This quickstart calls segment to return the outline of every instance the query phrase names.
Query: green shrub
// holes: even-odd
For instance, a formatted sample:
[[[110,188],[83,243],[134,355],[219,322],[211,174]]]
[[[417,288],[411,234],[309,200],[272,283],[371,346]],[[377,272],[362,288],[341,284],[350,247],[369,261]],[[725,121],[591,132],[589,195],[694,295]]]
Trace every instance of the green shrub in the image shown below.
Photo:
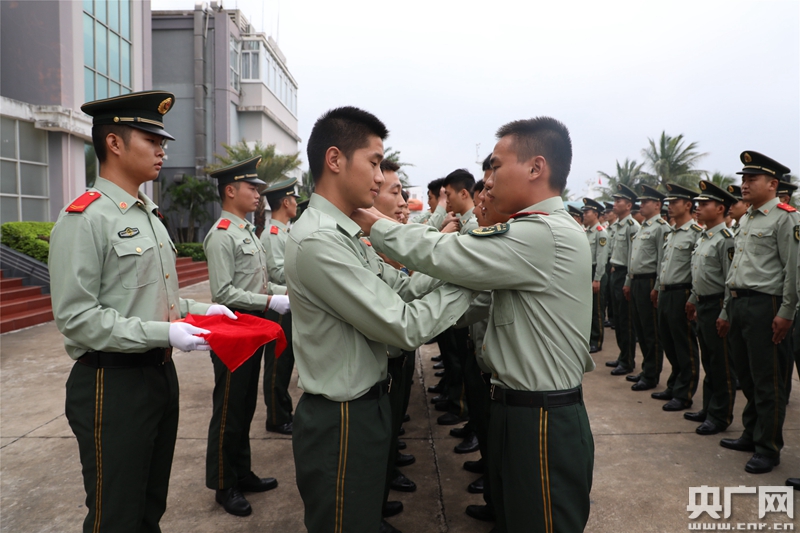
[[[43,263],[47,263],[49,250],[49,239],[54,223],[52,222],[8,222],[0,226],[1,235],[0,240],[3,244],[13,249],[31,257]]]
[[[191,257],[195,261],[207,261],[204,251],[202,243],[177,243],[175,244],[179,257]]]

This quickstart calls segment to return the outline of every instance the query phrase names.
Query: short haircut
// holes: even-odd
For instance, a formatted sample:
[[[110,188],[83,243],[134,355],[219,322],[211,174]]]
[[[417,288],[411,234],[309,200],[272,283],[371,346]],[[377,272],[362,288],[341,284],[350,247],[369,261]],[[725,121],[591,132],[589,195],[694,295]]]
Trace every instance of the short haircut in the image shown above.
[[[428,190],[435,196],[438,196],[441,188],[443,187],[444,178],[438,178],[440,179],[435,179],[430,182],[427,186]]]
[[[127,144],[130,140],[133,128],[129,126],[116,124],[110,124],[108,125],[94,125],[92,128],[92,141],[96,155],[100,164],[104,163],[107,158],[107,150],[106,139],[107,135],[112,133],[122,138],[123,142]]]
[[[404,200],[404,201],[408,202],[409,198],[409,194],[408,191],[404,190],[401,190],[401,194]]]
[[[456,193],[466,189],[471,195],[475,182],[474,176],[466,169],[458,169],[447,175],[444,179],[443,186],[450,186]]]
[[[483,191],[485,187],[484,180],[482,179],[476,182],[473,188],[473,194],[477,192],[479,192]]]
[[[560,192],[564,191],[571,166],[572,148],[569,132],[564,124],[550,117],[538,117],[531,119],[511,122],[499,128],[496,135],[498,139],[508,136],[514,137],[513,146],[519,162],[525,162],[536,156],[543,156],[551,169],[550,187]]]
[[[220,197],[221,202],[225,200],[225,190],[228,185],[231,185],[238,190],[240,182],[224,182],[226,183],[218,184],[218,193]]]
[[[289,198],[289,196],[281,196],[275,195],[271,197],[267,195],[265,195],[266,200],[269,206],[271,211],[276,211],[281,208],[284,199]]]
[[[401,167],[395,162],[391,160],[387,159],[383,159],[380,164],[380,168],[382,172],[389,171],[397,172]]]
[[[492,154],[489,154],[484,160],[482,164],[482,171],[486,171],[491,170],[491,158]]]
[[[374,135],[383,140],[388,136],[388,129],[377,117],[368,112],[352,106],[347,106],[330,110],[321,116],[316,122],[308,139],[307,150],[309,169],[315,181],[319,179],[325,166],[325,154],[329,148],[335,146],[349,159],[356,150],[366,147],[369,143],[369,137]]]

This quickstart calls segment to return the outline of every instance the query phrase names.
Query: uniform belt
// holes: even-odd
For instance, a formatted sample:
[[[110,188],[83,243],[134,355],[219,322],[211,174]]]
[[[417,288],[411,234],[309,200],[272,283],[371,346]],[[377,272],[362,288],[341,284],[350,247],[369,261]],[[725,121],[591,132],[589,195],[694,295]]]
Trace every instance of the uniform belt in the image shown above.
[[[390,373],[387,378],[375,384],[363,395],[352,401],[371,400],[377,399],[391,391],[392,377]]]
[[[93,368],[133,368],[151,366],[160,366],[172,361],[172,347],[168,348],[156,348],[143,353],[126,353],[95,351],[86,353],[77,360],[80,363]]]
[[[715,294],[706,295],[702,296],[698,295],[696,297],[698,303],[704,303],[712,301],[717,301],[724,298],[724,293],[717,293]]]
[[[512,406],[539,408],[543,407],[546,408],[559,407],[582,403],[582,391],[581,386],[570,390],[544,392],[536,391],[522,391],[507,389],[492,385],[490,389],[490,399]]]
[[[632,274],[632,278],[633,280],[642,279],[654,279],[658,276],[657,275],[656,273],[649,273],[645,274]]]
[[[684,290],[691,289],[692,287],[692,283],[682,283],[684,284],[679,284],[663,285],[661,290],[663,291],[680,290]]]
[[[770,297],[774,296],[778,297],[782,297],[782,295],[772,295],[765,293],[749,289],[737,289],[731,288],[731,296],[734,298],[748,297],[761,296],[766,296]]]
[[[613,272],[627,272],[628,269],[627,266],[619,265],[612,264],[612,268],[611,266]]]

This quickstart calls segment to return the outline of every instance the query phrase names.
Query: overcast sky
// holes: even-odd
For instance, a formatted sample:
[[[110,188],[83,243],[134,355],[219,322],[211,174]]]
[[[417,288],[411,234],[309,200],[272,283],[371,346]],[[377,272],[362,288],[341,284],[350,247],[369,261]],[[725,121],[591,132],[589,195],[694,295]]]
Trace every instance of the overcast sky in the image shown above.
[[[386,145],[401,151],[403,160],[416,166],[407,170],[413,184],[421,185],[463,166],[479,176],[478,160],[491,153],[498,127],[511,120],[548,115],[563,121],[571,131],[574,156],[568,187],[575,198],[598,184],[598,169],[613,175],[616,160],[640,160],[648,138],[657,139],[662,131],[698,142],[700,151],[708,153],[699,168],[732,174],[740,169],[739,153],[746,149],[762,152],[790,167],[795,175],[800,171],[800,3],[796,0],[754,1],[671,0],[653,1],[522,1],[463,2],[407,0],[403,2],[222,0],[225,9],[239,8],[257,29],[276,37],[298,84],[299,133],[305,142],[317,117],[330,108],[352,104],[372,112],[385,122],[391,133]],[[152,9],[193,9],[194,0],[152,0]]]

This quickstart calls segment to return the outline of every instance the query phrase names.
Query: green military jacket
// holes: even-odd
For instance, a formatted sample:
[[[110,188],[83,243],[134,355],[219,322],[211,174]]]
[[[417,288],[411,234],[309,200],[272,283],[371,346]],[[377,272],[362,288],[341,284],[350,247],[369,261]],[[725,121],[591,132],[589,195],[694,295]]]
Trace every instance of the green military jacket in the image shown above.
[[[692,283],[692,253],[703,229],[691,219],[689,221],[665,235],[667,240],[664,246],[664,252],[659,279],[661,290],[667,285],[674,285],[688,283]]]
[[[612,224],[613,243],[610,260],[612,266],[617,266],[628,267],[630,260],[631,243],[633,239],[640,227],[639,223],[634,220],[630,214]]]
[[[473,291],[441,282],[426,276],[409,276],[383,262],[360,237],[360,227],[324,197],[313,193],[308,208],[292,228],[286,247],[285,273],[292,303],[294,345],[299,387],[308,393],[322,395],[333,401],[344,402],[359,398],[376,383],[387,377],[387,344],[412,351],[454,324],[467,309],[474,296]],[[424,229],[423,225],[414,224],[413,227]]]
[[[472,210],[468,210],[465,214],[461,215],[457,215],[459,220],[459,233],[463,235],[479,227],[477,219]]]
[[[592,261],[592,265],[595,266],[595,273],[593,281],[601,281],[605,273],[605,268],[609,258],[609,252],[611,245],[607,231],[600,225],[596,225],[586,229],[586,233],[590,246]]]
[[[734,254],[734,236],[724,222],[714,227],[703,231],[692,255],[692,293],[689,299],[689,303],[696,304],[698,296],[709,296],[715,294],[725,294],[723,307],[718,318],[728,321],[727,309],[730,298],[730,290],[725,284]]]
[[[285,285],[284,262],[285,248],[288,237],[289,228],[284,223],[273,219],[270,224],[262,233],[260,239],[264,247],[266,252],[267,272],[270,280],[280,284]]]
[[[782,296],[782,304],[776,315],[787,320],[793,320],[798,301],[796,281],[797,275],[798,234],[794,231],[798,221],[796,209],[779,203],[779,198],[774,198],[759,208],[750,207],[740,220],[740,230],[735,239],[735,252],[732,266],[727,279],[727,285],[733,292],[737,289],[749,289],[768,294]]]
[[[632,239],[630,254],[629,270],[625,285],[630,286],[632,275],[657,273],[655,288],[660,284],[659,276],[664,253],[664,245],[667,235],[672,229],[659,213],[642,224],[641,228]]]
[[[269,282],[266,266],[266,251],[254,232],[254,226],[247,221],[223,209],[221,216],[206,237],[203,244],[208,263],[210,287],[213,302],[239,310],[265,312],[269,294],[286,294],[286,287]]]
[[[61,212],[51,234],[49,256],[52,308],[57,327],[64,336],[66,350],[72,359],[77,359],[88,351],[140,353],[156,348],[169,346],[169,323],[191,313],[204,315],[210,305],[180,298],[176,268],[176,250],[153,202],[142,192],[135,198],[115,184],[101,177],[96,180],[95,186]]]
[[[492,299],[490,317],[482,348],[484,362],[492,371],[492,382],[509,389],[535,391],[563,390],[580,386],[584,372],[593,370],[595,365],[588,352],[592,308],[584,302],[592,301],[590,249],[584,233],[567,212],[560,197],[553,197],[531,206],[508,223],[475,230],[468,235],[442,234],[419,225],[400,226],[387,220],[379,220],[372,226],[371,239],[375,248],[411,268],[437,278],[477,290],[492,290]]]
[[[437,206],[434,212],[431,214],[426,223],[427,225],[436,228],[434,229],[440,230],[445,219],[447,215],[447,211],[441,206]]]
[[[431,211],[426,211],[422,213],[411,218],[409,222],[412,223],[426,224],[432,215]]]

